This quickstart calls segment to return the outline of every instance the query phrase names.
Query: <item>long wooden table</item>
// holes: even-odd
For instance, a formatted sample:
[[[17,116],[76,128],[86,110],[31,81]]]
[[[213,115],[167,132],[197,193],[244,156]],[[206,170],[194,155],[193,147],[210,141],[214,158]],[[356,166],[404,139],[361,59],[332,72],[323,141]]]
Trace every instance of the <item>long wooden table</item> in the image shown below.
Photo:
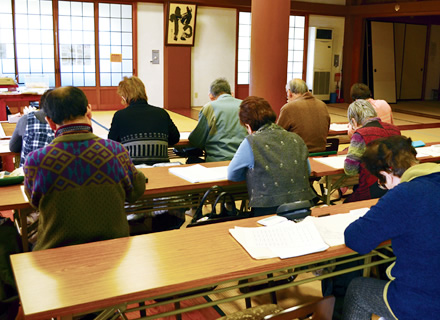
[[[243,200],[247,199],[247,191],[245,182],[234,182],[226,180],[197,183],[191,183],[168,172],[169,167],[140,168],[139,170],[143,172],[148,179],[144,194],[139,200],[132,204],[126,203],[125,207],[127,214],[136,213],[145,213],[149,214],[155,211],[183,208],[188,208],[197,207],[204,193],[213,185],[220,185],[224,190],[233,194],[236,200]],[[31,207],[23,190],[23,185],[13,185],[9,186],[1,187],[0,210],[17,210],[20,222],[23,247],[26,252],[29,249],[27,224],[27,213]],[[229,161],[205,163],[201,165],[209,167],[222,166],[227,166]]]
[[[198,183],[191,183],[168,172],[168,167],[155,167],[140,169],[148,178],[148,182],[143,196],[133,204],[126,203],[126,210],[127,214],[136,213],[143,213],[150,214],[156,211],[183,208],[192,208],[197,207],[205,191],[214,185],[218,185],[234,195],[235,200],[246,200],[248,196],[245,182],[234,182],[226,180],[221,181]],[[28,235],[26,219],[26,209],[31,208],[22,190],[22,186],[18,185],[1,187],[2,195],[0,198],[0,210],[9,210],[14,209],[18,211],[24,250],[27,251],[29,247],[28,240]],[[330,204],[331,195],[346,179],[343,168],[334,168],[321,163],[314,158],[309,158],[311,167],[311,175],[315,177],[322,177],[324,180],[324,193],[322,196],[325,203]],[[203,165],[208,167],[225,166],[229,164],[229,161],[205,163]],[[440,157],[427,157],[419,159],[422,162],[440,162]]]
[[[6,121],[0,121],[0,125],[1,125],[4,132],[6,136],[7,137],[3,139],[10,139],[16,126],[16,123],[10,123]]]
[[[247,199],[247,191],[245,181],[239,182],[234,182],[227,180],[215,181],[196,183],[192,183],[176,176],[168,171],[169,167],[156,167],[140,169],[148,179],[144,196],[133,204],[126,204],[126,209],[127,213],[136,212],[152,212],[156,210],[167,210],[172,209],[197,207],[203,195],[208,189],[214,185],[221,186],[224,190],[233,194],[235,200],[243,200]],[[214,167],[227,166],[230,161],[222,161],[200,164],[207,167]]]
[[[324,194],[321,196],[324,202],[329,205],[331,198],[332,194],[341,187],[347,184],[347,179],[351,179],[354,181],[347,185],[353,185],[358,178],[357,176],[352,177],[345,175],[343,167],[339,168],[335,168],[320,162],[316,160],[323,157],[311,157],[309,158],[311,169],[311,176],[323,179],[324,189]],[[440,156],[427,156],[418,158],[420,163],[429,162],[440,162]],[[440,143],[427,143],[426,146],[434,145]],[[346,152],[340,152],[338,155],[346,154]],[[332,155],[328,157],[335,157]]]
[[[234,292],[234,296],[219,298],[216,302],[207,299],[205,303],[150,316],[142,319],[153,319],[212,306],[285,288],[384,263],[391,262],[394,258],[389,243],[381,244],[389,254],[374,251],[364,256],[359,256],[343,245],[332,247],[323,252],[287,259],[276,258],[261,260],[253,260],[227,231],[235,226],[256,227],[258,218],[251,218],[242,220],[151,234],[13,255],[11,260],[25,317],[30,320],[57,317],[69,319],[74,315],[104,310],[99,319],[110,317],[116,312],[115,318],[119,313],[140,310],[134,303],[152,300],[152,304],[141,308],[148,308],[181,301],[196,297],[211,296],[228,291]],[[271,280],[284,279],[294,275],[357,260],[371,261],[364,265],[299,281],[294,281],[252,292],[241,294],[237,289],[244,286],[260,284],[268,281],[264,276],[272,274]],[[377,200],[369,200],[354,203],[314,209],[313,214],[318,216],[332,213],[347,212],[352,209],[372,206]],[[248,280],[248,284],[238,284],[238,280]],[[338,262],[334,263],[328,262],[338,257]],[[200,288],[208,291],[195,293]],[[154,303],[158,298],[167,300]],[[371,262],[373,255],[377,260]]]

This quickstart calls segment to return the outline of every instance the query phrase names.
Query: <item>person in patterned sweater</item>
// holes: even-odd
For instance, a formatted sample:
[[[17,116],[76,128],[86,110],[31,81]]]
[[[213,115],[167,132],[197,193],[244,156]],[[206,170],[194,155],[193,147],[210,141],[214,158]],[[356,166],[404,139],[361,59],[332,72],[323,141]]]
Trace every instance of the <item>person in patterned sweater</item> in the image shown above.
[[[55,132],[55,139],[49,144],[28,154],[23,168],[25,176],[24,187],[30,203],[40,212],[37,241],[33,250],[39,250],[128,236],[129,229],[124,208],[125,201],[133,202],[145,192],[145,176],[135,168],[126,150],[120,143],[98,137],[92,133],[91,120],[91,108],[84,93],[76,87],[61,87],[54,90],[48,94],[43,109],[46,114],[46,120]]]
[[[399,128],[391,124],[382,121],[377,117],[377,113],[371,104],[365,100],[359,99],[348,106],[347,114],[349,125],[349,131],[353,132],[348,150],[347,156],[344,163],[344,171],[346,175],[351,176],[359,174],[359,183],[358,187],[353,189],[353,193],[343,202],[350,202],[378,198],[382,197],[387,192],[378,183],[377,178],[368,172],[361,162],[361,158],[365,151],[368,143],[377,139],[397,135],[401,135]]]

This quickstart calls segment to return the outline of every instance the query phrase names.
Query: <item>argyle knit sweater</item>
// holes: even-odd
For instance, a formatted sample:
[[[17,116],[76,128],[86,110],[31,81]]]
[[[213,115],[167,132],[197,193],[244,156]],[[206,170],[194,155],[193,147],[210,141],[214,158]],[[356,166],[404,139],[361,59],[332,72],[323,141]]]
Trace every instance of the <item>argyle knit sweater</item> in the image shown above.
[[[128,225],[124,208],[125,201],[133,202],[145,192],[145,176],[134,167],[125,148],[118,142],[100,138],[90,132],[82,130],[75,132],[78,128],[71,127],[56,136],[52,143],[29,154],[24,165],[25,181],[25,191],[32,206],[40,211],[38,231],[38,239],[34,250],[38,250],[122,237],[129,235]]]

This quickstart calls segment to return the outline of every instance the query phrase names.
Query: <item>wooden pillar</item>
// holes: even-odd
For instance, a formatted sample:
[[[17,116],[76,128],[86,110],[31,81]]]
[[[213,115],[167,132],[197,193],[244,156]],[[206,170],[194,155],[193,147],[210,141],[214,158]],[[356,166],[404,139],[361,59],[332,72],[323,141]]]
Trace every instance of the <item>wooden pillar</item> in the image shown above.
[[[345,102],[349,103],[353,102],[350,96],[350,89],[353,84],[358,82],[362,82],[362,66],[364,42],[364,25],[365,19],[357,16],[351,16],[347,15],[345,19],[344,41],[343,56],[342,81],[342,95]]]
[[[268,101],[278,115],[281,108],[286,102],[287,65],[288,55],[288,41],[290,6],[290,0],[279,0],[275,1],[259,0],[252,0],[251,11],[252,9],[251,46],[251,62],[249,94],[262,97]]]
[[[169,110],[191,110],[191,47],[169,46],[165,46],[164,51],[164,107]]]

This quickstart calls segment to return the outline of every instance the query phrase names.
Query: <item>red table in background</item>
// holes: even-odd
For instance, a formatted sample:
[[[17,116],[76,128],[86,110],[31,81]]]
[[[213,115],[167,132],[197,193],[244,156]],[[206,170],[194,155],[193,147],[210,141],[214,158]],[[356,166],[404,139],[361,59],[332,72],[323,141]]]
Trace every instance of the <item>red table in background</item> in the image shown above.
[[[4,93],[0,93],[0,121],[4,121],[7,120],[7,116],[6,109],[7,101],[20,101],[27,102],[36,101],[40,101],[41,95],[39,94],[29,93],[31,94],[23,93],[10,92],[6,92]]]

